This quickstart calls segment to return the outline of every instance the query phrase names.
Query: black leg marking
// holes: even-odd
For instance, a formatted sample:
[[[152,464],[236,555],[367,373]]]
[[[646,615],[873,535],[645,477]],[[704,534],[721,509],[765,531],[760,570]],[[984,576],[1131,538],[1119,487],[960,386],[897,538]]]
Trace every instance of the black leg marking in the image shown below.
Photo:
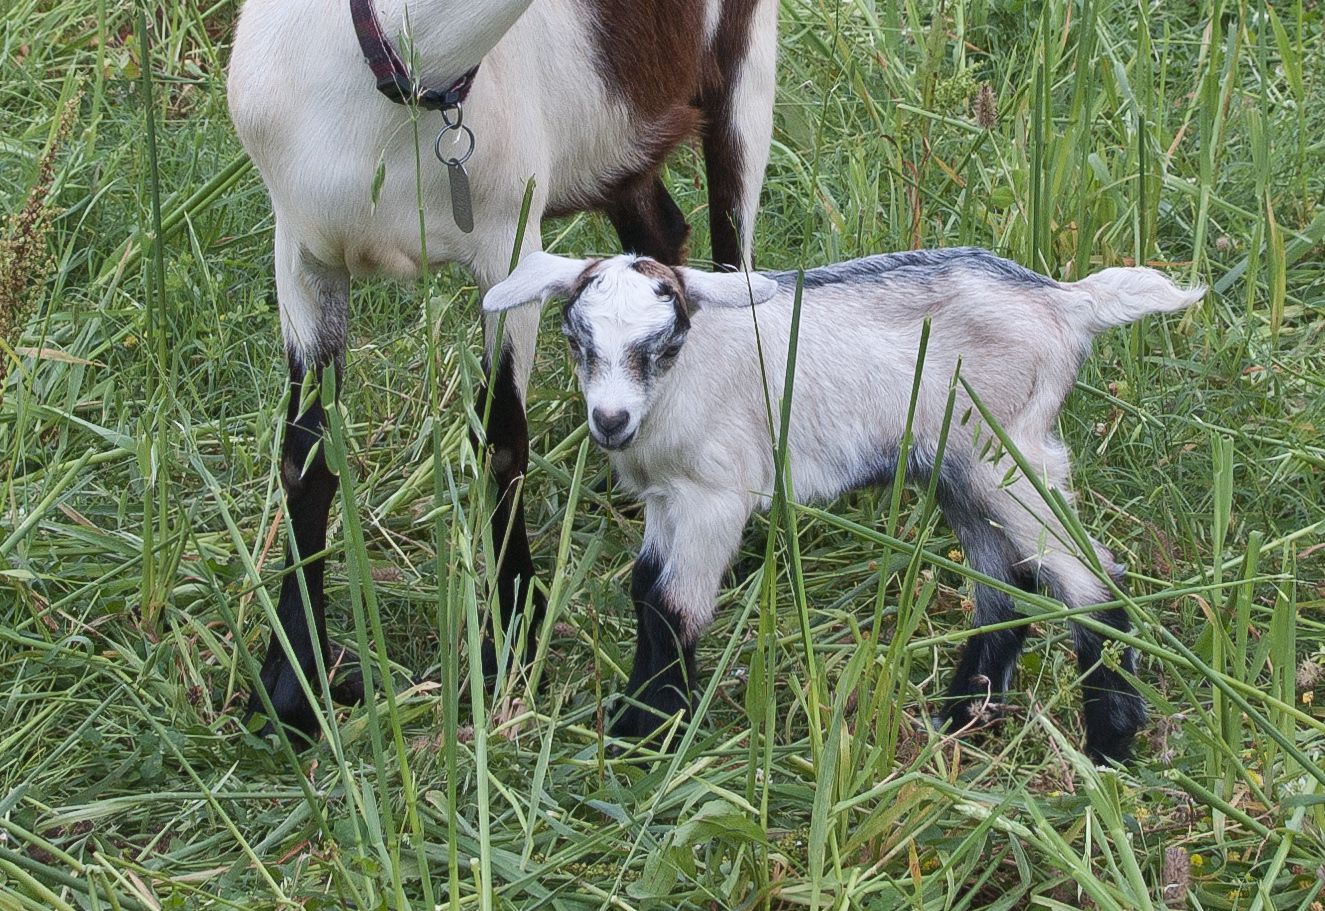
[[[959,462],[944,462],[938,486],[940,505],[974,569],[1026,591],[1035,591],[1039,583],[1068,607],[1082,607],[1094,602],[1082,592],[1099,588],[1098,597],[1104,598],[1105,587],[1095,585],[1093,576],[1074,577],[1075,585],[1069,585],[1044,565],[1032,572],[1027,557],[1005,533],[989,521]],[[1096,761],[1109,760],[1124,762],[1129,758],[1132,741],[1145,719],[1145,703],[1123,674],[1103,660],[1106,637],[1075,624],[1073,628],[1078,664],[1083,676],[1083,708],[1087,755]],[[969,724],[981,702],[1007,690],[1027,632],[1025,626],[980,633],[969,640],[951,684],[946,717],[955,731]],[[977,627],[1014,620],[1018,615],[1012,599],[1005,593],[977,585],[974,623]],[[1123,633],[1131,630],[1126,611],[1114,607],[1095,614],[1100,621]],[[1133,649],[1122,649],[1116,663],[1123,672],[1134,674],[1136,661]],[[1123,567],[1117,564],[1097,545],[1115,582],[1122,584]],[[1087,575],[1086,568],[1073,564],[1071,570]]]
[[[484,676],[491,677],[497,673],[498,663],[491,624],[500,624],[507,635],[525,635],[525,648],[522,659],[526,667],[535,657],[538,633],[547,604],[541,592],[533,586],[534,569],[527,531],[523,501],[518,489],[528,467],[528,437],[526,417],[521,397],[515,383],[510,354],[502,355],[490,392],[491,398],[486,428],[487,442],[492,450],[491,464],[498,491],[498,501],[491,520],[491,535],[500,559],[497,569],[498,609],[490,611],[489,628],[484,639],[482,661]],[[530,601],[531,613],[524,624],[513,622],[522,613],[527,597]],[[481,416],[489,395],[489,390],[483,390],[477,398]]]
[[[290,359],[291,392],[283,443],[282,474],[289,516],[294,534],[294,546],[286,549],[286,568],[277,609],[278,618],[300,666],[315,691],[320,693],[321,681],[317,672],[315,649],[320,649],[325,662],[329,656],[324,611],[324,560],[318,557],[302,567],[315,627],[310,631],[296,569],[296,551],[301,560],[325,550],[328,515],[338,487],[338,479],[329,469],[320,444],[324,423],[324,409],[319,399],[307,404],[301,412],[301,400],[320,385],[321,368],[308,374],[293,355]],[[279,721],[291,728],[298,747],[305,747],[318,737],[317,713],[307,699],[284,649],[273,631],[259,680],[269,695]],[[255,693],[250,696],[249,712],[264,713],[260,697]]]
[[[691,690],[695,677],[695,645],[683,635],[679,614],[670,607],[660,581],[663,565],[654,554],[646,550],[638,557],[633,573],[631,590],[637,616],[637,645],[635,659],[625,693],[635,704],[622,700],[618,708],[619,715],[611,726],[610,732],[613,737],[648,737],[679,710],[688,717],[693,708]]]
[[[1132,742],[1145,721],[1146,709],[1144,700],[1122,673],[1107,664],[1104,659],[1105,638],[1100,634],[1074,624],[1073,630],[1078,666],[1083,675],[1083,718],[1086,735],[1085,749],[1088,756],[1098,762],[1111,760],[1124,763],[1130,758]],[[1121,632],[1130,632],[1131,623],[1124,609],[1112,608],[1094,614],[1098,620]],[[1134,650],[1129,647],[1122,649],[1116,664],[1129,674],[1135,675],[1136,659]],[[1068,603],[1056,589],[1053,578],[1045,577],[1051,594]]]
[[[687,245],[690,229],[681,211],[668,192],[660,177],[651,174],[623,187],[606,207],[605,211],[617,232],[624,251],[646,255],[668,265],[679,265],[685,262]]]
[[[944,715],[953,730],[959,730],[974,721],[982,704],[994,701],[1010,687],[1014,670],[1027,634],[1025,625],[1007,629],[979,633],[968,640],[948,690],[948,700]],[[1034,591],[1035,580],[1030,573],[1018,567],[1018,555],[1007,537],[987,520],[963,485],[941,477],[938,487],[940,503],[946,520],[958,538],[972,569],[1028,591]],[[979,627],[1014,620],[1018,615],[1012,598],[1004,592],[976,585],[973,625]],[[942,475],[949,474],[946,463]]]

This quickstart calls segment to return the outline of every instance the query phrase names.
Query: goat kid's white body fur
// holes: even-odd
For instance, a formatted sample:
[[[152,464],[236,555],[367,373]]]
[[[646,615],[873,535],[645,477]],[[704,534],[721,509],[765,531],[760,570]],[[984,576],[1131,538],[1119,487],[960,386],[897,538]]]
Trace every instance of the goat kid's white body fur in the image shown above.
[[[1150,269],[1108,269],[1074,284],[1060,284],[978,250],[949,250],[876,257],[808,272],[803,295],[787,446],[793,496],[798,502],[825,501],[888,476],[905,427],[924,320],[931,326],[913,424],[913,452],[932,463],[942,431],[950,384],[956,368],[1050,488],[1069,493],[1069,457],[1056,432],[1057,416],[1097,333],[1153,313],[1181,309],[1200,299],[1204,289],[1183,291]],[[777,428],[794,304],[794,276],[784,273],[773,278],[750,275],[755,296],[769,299],[755,308],[723,309],[699,304],[674,364],[649,392],[601,387],[630,385],[619,373],[582,383],[591,411],[599,400],[642,409],[637,432],[626,448],[608,452],[617,478],[646,505],[645,548],[662,563],[661,583],[692,639],[710,623],[718,588],[752,510],[768,508],[774,487],[775,436],[770,435],[767,400]],[[1107,590],[1025,476],[1007,480],[1013,457],[1003,452],[995,461],[982,451],[993,437],[959,383],[942,469],[975,499],[970,511],[1000,526],[1030,570],[1050,572],[1059,598],[1078,605],[1107,600]],[[650,280],[631,269],[629,256],[596,265],[600,279],[582,292],[583,320],[612,347],[657,332],[671,306],[656,299]],[[511,295],[494,288],[490,310],[539,295],[535,275]],[[717,276],[680,269],[689,296]],[[1112,567],[1112,556],[1096,544],[1102,566]],[[562,272],[576,274],[586,263],[571,260]]]
[[[931,325],[912,427],[913,449],[932,459],[942,431],[950,383],[961,360],[960,373],[1050,488],[1070,492],[1070,457],[1055,432],[1058,414],[1097,332],[1159,311],[1188,306],[1204,292],[1179,292],[1159,274],[1115,269],[1061,289],[1028,287],[1021,295],[998,294],[981,278],[956,270],[931,286],[905,280],[834,284],[803,290],[787,445],[792,497],[799,502],[824,502],[868,483],[886,453],[897,448],[905,428],[924,319]],[[695,636],[710,623],[717,591],[752,510],[769,508],[774,487],[776,434],[770,435],[765,394],[773,404],[773,428],[778,427],[794,301],[794,283],[784,280],[776,297],[753,310],[699,310],[673,370],[662,381],[634,443],[609,457],[621,481],[641,498],[646,508],[646,547],[665,558],[664,583]],[[1064,599],[1079,605],[1108,600],[1107,590],[1025,476],[1004,484],[1013,459],[983,460],[978,452],[993,437],[959,383],[944,457],[972,474],[966,486],[990,499],[991,512],[1037,569],[1047,564],[1066,589]],[[764,372],[761,376],[755,333],[763,346]],[[1112,555],[1098,547],[1104,567],[1112,566]]]

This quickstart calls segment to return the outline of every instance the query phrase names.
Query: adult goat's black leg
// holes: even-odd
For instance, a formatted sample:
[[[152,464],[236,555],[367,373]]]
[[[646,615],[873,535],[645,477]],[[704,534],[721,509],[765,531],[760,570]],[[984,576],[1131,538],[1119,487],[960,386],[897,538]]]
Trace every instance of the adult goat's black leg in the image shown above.
[[[670,265],[684,264],[690,228],[679,208],[667,190],[660,177],[655,174],[644,176],[622,187],[614,199],[605,207],[605,211],[617,232],[624,251],[646,255]]]
[[[737,137],[733,136],[725,124],[726,117],[709,127],[704,139],[705,162],[708,183],[710,234],[713,261],[717,266],[734,268],[743,264],[740,221],[742,207],[741,190],[744,150]]]
[[[516,377],[511,351],[508,347],[503,352],[489,388],[479,397],[478,408],[487,410],[486,441],[491,451],[491,466],[497,488],[497,502],[491,518],[492,542],[498,557],[497,576],[497,609],[490,611],[489,628],[485,636],[482,659],[484,676],[492,677],[499,669],[492,626],[499,625],[507,636],[524,637],[524,652],[518,655],[525,665],[534,660],[537,636],[546,607],[545,596],[533,585],[534,569],[528,536],[521,485],[528,467],[528,431],[522,391]],[[525,623],[516,622],[523,614],[527,603],[530,611]]]
[[[710,80],[701,94],[700,105],[706,124],[703,144],[708,186],[712,254],[715,264],[731,268],[753,267],[753,227],[771,143],[776,74],[775,69],[777,0],[756,0],[750,3],[725,4],[715,38]]]
[[[291,387],[281,465],[287,510],[293,531],[293,540],[287,544],[284,575],[276,614],[298,664],[315,693],[320,692],[321,681],[317,672],[316,651],[320,649],[325,663],[329,659],[324,612],[324,559],[306,559],[325,550],[329,510],[338,488],[338,479],[328,468],[321,443],[325,414],[319,397],[322,369],[306,371],[292,354],[290,361]],[[318,720],[276,631],[272,632],[261,674],[261,683],[271,700],[277,720],[289,727],[301,746],[317,738]],[[250,712],[265,712],[260,696],[255,692],[250,696]],[[301,573],[310,611],[306,612],[300,582]],[[311,612],[314,625],[310,630],[307,613]]]
[[[324,412],[321,381],[328,367],[340,378],[344,355],[349,286],[348,273],[318,262],[285,235],[278,217],[275,244],[277,289],[289,359],[290,395],[284,429],[281,471],[292,535],[286,549],[286,563],[276,615],[293,655],[287,653],[276,630],[271,635],[259,682],[269,696],[276,717],[267,721],[283,723],[300,747],[318,737],[318,719],[295,670],[296,662],[316,696],[324,685],[317,671],[316,657],[319,649],[325,663],[330,659],[324,612],[324,559],[329,510],[337,492],[338,480],[328,467],[323,446]],[[264,702],[255,690],[249,700],[249,712],[265,714]]]

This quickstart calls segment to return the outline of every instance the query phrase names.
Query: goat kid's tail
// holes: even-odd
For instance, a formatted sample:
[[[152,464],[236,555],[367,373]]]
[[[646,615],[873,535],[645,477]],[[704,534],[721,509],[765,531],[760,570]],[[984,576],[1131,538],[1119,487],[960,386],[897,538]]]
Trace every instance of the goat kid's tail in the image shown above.
[[[1079,324],[1093,335],[1114,327],[1125,325],[1149,314],[1180,311],[1200,301],[1206,294],[1206,287],[1181,288],[1160,272],[1147,267],[1112,267],[1065,286],[1085,293],[1086,301],[1077,297],[1074,315],[1079,318]]]

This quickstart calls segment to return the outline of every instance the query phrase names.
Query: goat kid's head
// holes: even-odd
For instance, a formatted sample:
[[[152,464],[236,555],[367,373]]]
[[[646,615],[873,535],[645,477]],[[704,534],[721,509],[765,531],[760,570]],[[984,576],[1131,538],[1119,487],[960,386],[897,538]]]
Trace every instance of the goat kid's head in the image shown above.
[[[510,276],[490,289],[482,301],[485,312],[494,313],[528,303],[564,299],[562,330],[568,341],[588,411],[591,436],[603,449],[620,450],[633,440],[649,410],[657,383],[676,362],[689,330],[691,317],[699,308],[744,308],[770,300],[778,290],[777,282],[755,273],[709,273],[682,267],[673,268],[646,257],[624,255],[602,260],[572,259],[536,251],[525,256]]]

